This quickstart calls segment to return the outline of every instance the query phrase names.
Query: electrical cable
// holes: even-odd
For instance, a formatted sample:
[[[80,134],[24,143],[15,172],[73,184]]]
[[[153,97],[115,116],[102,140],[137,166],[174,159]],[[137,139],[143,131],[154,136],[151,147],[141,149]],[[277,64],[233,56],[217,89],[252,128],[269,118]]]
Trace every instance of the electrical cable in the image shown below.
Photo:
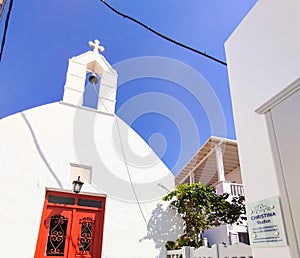
[[[153,29],[141,22],[132,17],[125,14],[119,11],[103,0],[99,0],[102,2],[110,9],[117,14],[134,22],[145,28],[158,36],[167,40],[173,43],[189,50],[206,57],[210,59],[223,65],[227,66],[227,63],[204,52],[198,50],[182,43],[171,38]]]
[[[99,93],[97,89],[95,84],[93,82],[92,84],[97,97],[99,97]]]
[[[6,39],[6,37],[9,21],[12,8],[13,0],[11,0],[9,6],[8,12],[6,17],[4,31],[2,39],[1,47],[0,52],[0,62],[1,62],[3,51]]]
[[[118,119],[116,116],[116,121],[118,132],[120,143],[121,148],[127,173],[129,178],[132,189],[134,195],[140,211],[144,221],[146,225],[148,224],[146,218],[142,209],[140,201],[139,202],[138,197],[133,183],[132,178],[130,173],[128,164],[126,160],[125,153],[125,152],[122,141],[121,136],[120,129],[118,121]]]

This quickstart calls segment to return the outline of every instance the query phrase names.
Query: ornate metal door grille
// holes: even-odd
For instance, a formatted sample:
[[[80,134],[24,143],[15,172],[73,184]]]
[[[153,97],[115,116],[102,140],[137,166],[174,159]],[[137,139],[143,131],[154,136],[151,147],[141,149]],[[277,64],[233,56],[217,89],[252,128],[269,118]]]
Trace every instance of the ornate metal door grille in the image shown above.
[[[89,217],[85,217],[81,219],[80,218],[81,230],[79,240],[79,254],[88,254],[90,251],[91,253],[91,247],[93,239],[92,240],[93,230],[93,226],[95,222],[96,221]]]
[[[47,242],[46,254],[49,256],[64,256],[65,243],[67,226],[68,224],[68,219],[63,216],[58,214],[59,215],[56,215],[51,217],[49,230]]]

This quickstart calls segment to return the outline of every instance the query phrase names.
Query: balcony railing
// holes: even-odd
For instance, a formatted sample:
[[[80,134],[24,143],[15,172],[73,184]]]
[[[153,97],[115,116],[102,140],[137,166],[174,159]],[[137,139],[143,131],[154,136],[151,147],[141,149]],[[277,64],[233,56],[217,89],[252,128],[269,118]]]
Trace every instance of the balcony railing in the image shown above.
[[[244,189],[242,184],[238,184],[232,183],[230,185],[230,194],[233,196],[243,195],[244,197]]]
[[[217,258],[234,258],[238,257],[249,258],[253,258],[252,254],[252,250],[250,246],[242,243],[238,243],[240,244],[229,245],[231,246],[225,246],[222,244],[214,245],[213,244],[211,248],[205,247],[201,247],[197,249],[190,247],[183,247],[182,249],[173,251],[167,251],[167,258],[196,258],[201,257],[206,258],[204,257]]]
[[[244,189],[242,184],[240,184],[232,183],[228,181],[221,181],[216,184],[216,190],[218,194],[228,193],[231,197],[236,197],[234,196],[243,195],[244,197]]]

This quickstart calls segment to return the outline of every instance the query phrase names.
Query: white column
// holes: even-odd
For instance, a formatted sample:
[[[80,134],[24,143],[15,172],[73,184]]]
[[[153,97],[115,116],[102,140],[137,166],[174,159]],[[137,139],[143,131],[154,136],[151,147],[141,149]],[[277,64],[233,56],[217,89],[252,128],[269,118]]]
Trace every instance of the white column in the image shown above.
[[[101,76],[100,89],[97,109],[104,112],[114,114],[115,112],[116,97],[117,85],[117,78],[118,76],[116,72],[112,69],[107,69],[102,72]]]
[[[217,146],[215,150],[216,156],[217,169],[218,177],[218,181],[221,182],[225,181],[225,176],[223,160],[222,150],[221,146]]]
[[[63,102],[71,104],[77,106],[82,106],[84,89],[85,89],[86,71],[86,65],[82,63],[69,59],[69,64],[67,73],[66,82],[64,88]]]
[[[191,184],[195,183],[194,172],[193,172],[191,174],[190,172],[189,180],[190,185]]]

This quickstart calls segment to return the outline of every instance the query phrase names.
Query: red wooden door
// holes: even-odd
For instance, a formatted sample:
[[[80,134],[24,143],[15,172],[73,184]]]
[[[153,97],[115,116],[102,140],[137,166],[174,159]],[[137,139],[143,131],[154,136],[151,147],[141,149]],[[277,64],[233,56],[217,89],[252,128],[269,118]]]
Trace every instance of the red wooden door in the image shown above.
[[[40,238],[38,242],[38,246],[37,251],[35,257],[68,257],[68,253],[70,234],[72,222],[72,209],[61,208],[55,207],[48,207],[44,213],[43,218],[42,224],[40,230]]]
[[[74,213],[73,220],[71,241],[74,248],[70,249],[69,257],[87,258],[90,257],[100,257],[101,245],[99,243],[103,241],[97,236],[97,232],[102,232],[101,217],[101,211],[93,211],[77,209]]]
[[[68,193],[48,192],[46,196],[43,214],[41,219],[40,230],[35,254],[35,258],[52,257],[79,258],[101,258],[103,227],[105,201],[105,197],[99,197],[84,195],[77,195]]]

